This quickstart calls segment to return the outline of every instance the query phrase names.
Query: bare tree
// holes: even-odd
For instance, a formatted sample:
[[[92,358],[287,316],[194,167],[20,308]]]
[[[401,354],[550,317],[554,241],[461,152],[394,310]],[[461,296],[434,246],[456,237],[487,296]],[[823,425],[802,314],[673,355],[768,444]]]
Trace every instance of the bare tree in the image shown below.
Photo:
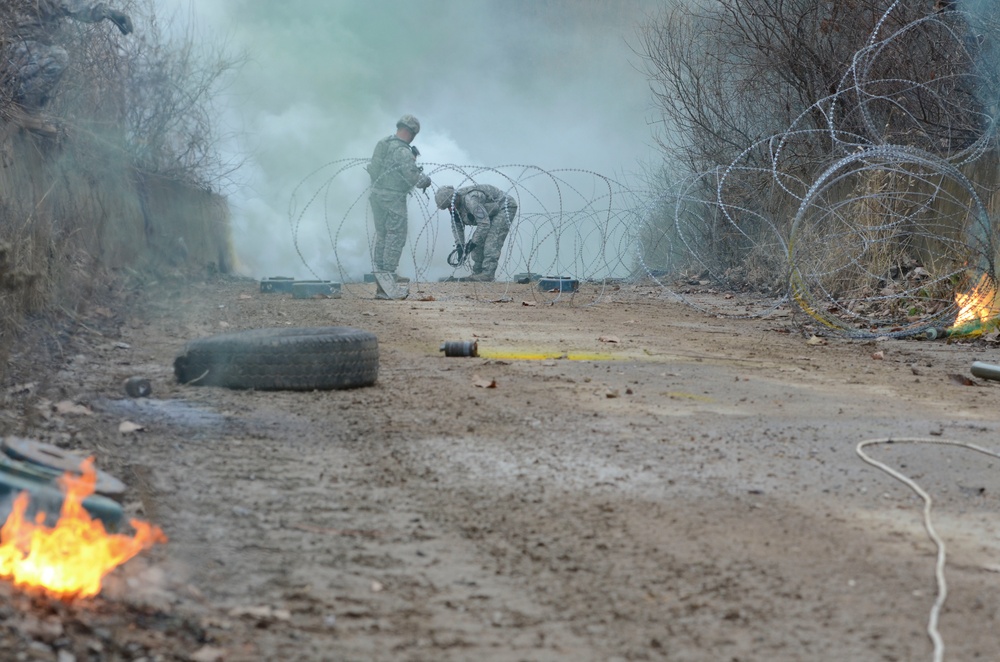
[[[681,177],[718,170],[718,175],[700,180],[704,223],[726,223],[726,231],[704,229],[699,233],[717,244],[701,248],[724,258],[720,267],[737,266],[788,220],[813,177],[835,158],[861,146],[888,144],[911,146],[957,161],[993,146],[999,80],[996,54],[1000,8],[984,6],[984,14],[970,15],[928,0],[899,1],[885,0],[671,0],[663,11],[643,26],[640,39],[653,93],[664,118],[659,141],[670,162],[679,164]],[[773,241],[760,255],[775,257]],[[723,246],[719,238],[728,236],[737,243]]]
[[[242,54],[231,53],[227,46],[201,37],[190,23],[168,19],[164,25],[153,0],[121,0],[115,3],[132,17],[135,30],[126,37],[104,24],[88,24],[64,20],[50,37],[69,53],[70,65],[42,113],[44,119],[100,136],[102,141],[124,146],[124,156],[141,172],[212,188],[231,175],[239,163],[229,162],[220,147],[224,138],[217,101],[231,76],[245,60]],[[16,72],[7,71],[0,60],[0,110],[16,113],[13,95]],[[15,31],[13,9],[0,9],[0,43]]]
[[[124,113],[127,148],[141,171],[214,188],[229,177],[241,164],[222,153],[221,144],[225,137],[220,121],[222,113],[217,103],[220,94],[244,60],[244,55],[231,53],[225,43],[214,45],[210,40],[198,39],[191,25],[187,25],[171,38],[160,24],[151,0],[141,0],[136,38],[127,43],[124,55],[127,62]],[[179,27],[175,24],[170,26],[175,32]]]

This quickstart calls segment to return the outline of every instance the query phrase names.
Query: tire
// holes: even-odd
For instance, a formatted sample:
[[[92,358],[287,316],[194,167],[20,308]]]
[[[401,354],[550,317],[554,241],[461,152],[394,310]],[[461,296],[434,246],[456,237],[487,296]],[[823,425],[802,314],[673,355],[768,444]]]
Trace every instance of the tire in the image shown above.
[[[183,384],[220,386],[237,389],[282,390],[345,389],[375,384],[378,372],[378,344],[376,336],[370,332],[348,327],[313,327],[309,328],[267,328],[220,335],[189,341],[183,354],[175,358],[174,369],[177,380]]]

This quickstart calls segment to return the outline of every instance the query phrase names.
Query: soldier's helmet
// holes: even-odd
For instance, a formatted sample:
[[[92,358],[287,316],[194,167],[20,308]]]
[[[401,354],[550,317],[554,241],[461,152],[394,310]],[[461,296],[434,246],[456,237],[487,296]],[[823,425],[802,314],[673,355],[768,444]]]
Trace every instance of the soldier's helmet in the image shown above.
[[[397,128],[404,127],[410,130],[415,135],[419,133],[420,129],[420,122],[416,117],[410,114],[405,114],[396,123]]]
[[[435,194],[435,203],[439,209],[446,209],[451,206],[455,191],[454,187],[447,185],[439,188]]]

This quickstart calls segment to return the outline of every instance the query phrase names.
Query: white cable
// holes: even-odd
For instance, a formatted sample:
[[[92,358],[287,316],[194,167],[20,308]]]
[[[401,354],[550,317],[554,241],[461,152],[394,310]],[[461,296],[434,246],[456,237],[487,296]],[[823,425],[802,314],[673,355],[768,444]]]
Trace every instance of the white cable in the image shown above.
[[[934,645],[933,662],[944,662],[944,644],[938,629],[939,615],[947,596],[947,585],[944,573],[946,554],[944,542],[939,536],[933,526],[931,519],[932,498],[915,481],[883,463],[873,459],[864,452],[864,448],[871,445],[903,443],[947,445],[966,448],[1000,459],[1000,453],[983,448],[970,443],[940,439],[914,438],[884,438],[861,441],[856,448],[856,452],[863,461],[881,470],[906,485],[924,501],[923,516],[925,529],[937,548],[937,558],[935,570],[938,589],[938,594],[931,610],[927,628],[927,632]]]

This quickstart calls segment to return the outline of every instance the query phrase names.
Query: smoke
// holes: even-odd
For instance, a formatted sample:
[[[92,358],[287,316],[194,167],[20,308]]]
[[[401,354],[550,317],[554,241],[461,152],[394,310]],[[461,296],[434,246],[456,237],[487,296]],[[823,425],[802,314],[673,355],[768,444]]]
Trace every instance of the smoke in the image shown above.
[[[344,274],[355,280],[370,269],[370,220],[364,193],[368,177],[361,166],[343,172],[319,205],[308,201],[336,166],[303,183],[308,175],[325,164],[343,159],[368,159],[377,141],[395,131],[395,120],[404,113],[416,114],[423,126],[415,142],[424,163],[481,166],[520,164],[546,169],[585,169],[622,180],[655,158],[648,117],[653,115],[646,82],[630,45],[649,5],[641,0],[445,0],[356,2],[349,0],[197,0],[157,0],[165,11],[189,17],[202,31],[245,51],[250,59],[222,101],[222,121],[240,137],[225,146],[247,163],[238,176],[243,184],[228,192],[233,215],[234,244],[244,272],[257,277],[280,275],[303,277],[310,275],[297,252],[321,278]],[[435,223],[431,262],[442,267],[450,239],[445,216],[411,195],[410,236],[418,235],[424,222]],[[434,186],[464,183],[452,172],[440,171]]]

